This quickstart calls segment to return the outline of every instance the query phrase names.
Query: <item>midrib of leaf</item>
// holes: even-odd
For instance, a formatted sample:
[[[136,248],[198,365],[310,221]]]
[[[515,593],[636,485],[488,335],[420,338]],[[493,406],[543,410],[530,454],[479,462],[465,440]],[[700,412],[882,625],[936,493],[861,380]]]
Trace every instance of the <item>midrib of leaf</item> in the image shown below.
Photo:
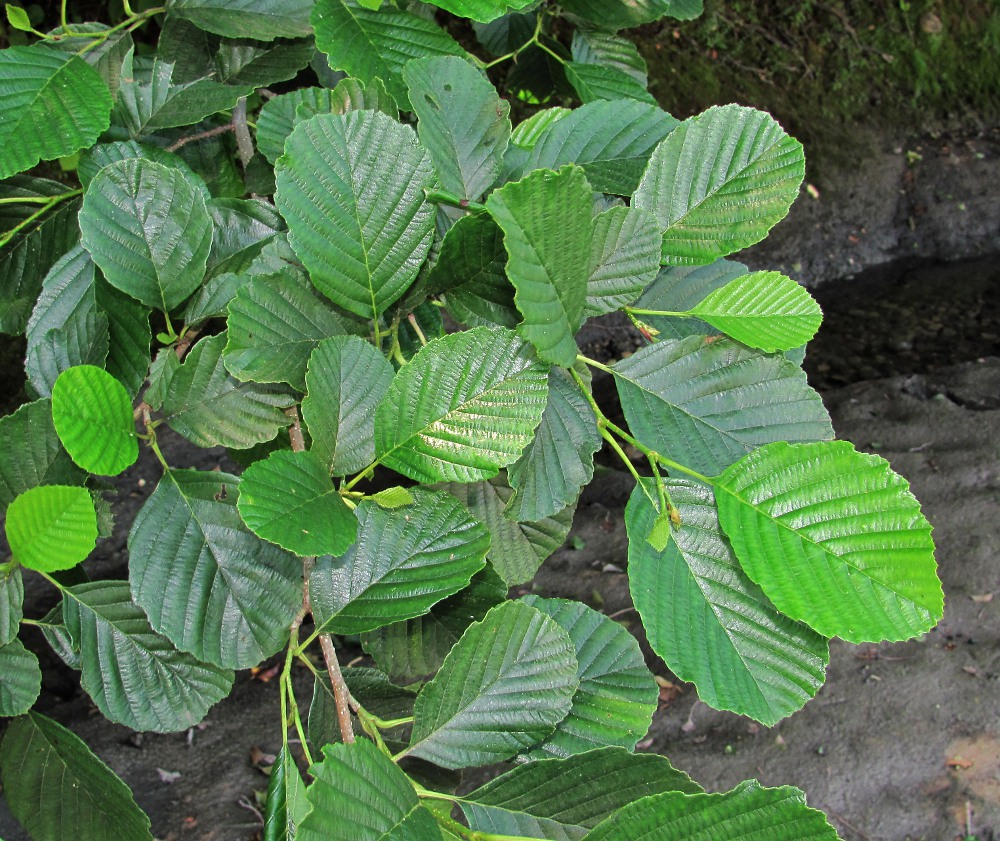
[[[519,222],[519,226],[523,234],[525,240],[531,248],[539,265],[545,270],[546,279],[556,292],[556,297],[558,301],[564,317],[571,330],[575,320],[571,318],[569,313],[566,308],[561,292],[563,291],[554,280],[552,274],[545,265],[533,240],[529,235],[525,228],[521,227]],[[583,299],[585,302],[586,294],[586,281],[584,281],[584,294]],[[520,297],[519,289],[516,294],[516,297]],[[593,223],[591,220],[591,228],[593,228]]]
[[[72,56],[71,58],[63,62],[61,67],[51,74],[43,84],[35,98],[31,100],[30,104],[24,107],[21,113],[21,118],[15,122],[12,134],[14,137],[20,131],[21,127],[30,122],[29,118],[34,108],[43,97],[50,87],[56,85],[56,80],[67,71],[73,60],[77,56]],[[47,65],[36,64],[35,66],[47,69]],[[32,77],[28,77],[25,81],[30,81]]]

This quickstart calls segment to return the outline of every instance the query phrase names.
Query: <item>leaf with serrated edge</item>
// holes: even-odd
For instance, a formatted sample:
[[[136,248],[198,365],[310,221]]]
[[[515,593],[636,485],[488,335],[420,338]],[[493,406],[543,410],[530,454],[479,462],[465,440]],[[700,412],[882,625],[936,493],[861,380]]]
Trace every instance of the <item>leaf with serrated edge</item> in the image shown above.
[[[174,0],[169,4],[170,12],[210,32],[234,38],[251,38],[262,41],[270,41],[278,37],[295,38],[310,35],[309,14],[312,4],[311,0]]]
[[[848,441],[792,445],[780,441],[761,448],[727,469],[715,482],[719,519],[742,566],[779,610],[824,634],[855,642],[905,639],[927,632],[942,616],[943,596],[936,570],[931,529],[907,483],[879,456],[857,452]]]
[[[22,577],[19,569],[15,568],[0,573],[0,646],[8,644],[16,637],[23,614],[23,602],[24,590]]]
[[[436,677],[424,686],[415,704],[413,732],[406,754],[423,758],[448,769],[499,762],[546,739],[569,711],[579,682],[573,644],[567,632],[542,612],[521,603],[508,602],[491,610],[482,621],[470,626],[446,658]]]
[[[595,29],[578,28],[573,32],[571,50],[573,61],[577,63],[598,65],[618,70],[632,77],[645,88],[647,84],[647,66],[634,41],[629,38]]]
[[[467,18],[482,23],[489,23],[512,11],[517,11],[528,6],[532,5],[532,0],[434,0],[433,5],[446,10],[457,16]]]
[[[96,296],[98,307],[108,317],[109,337],[109,350],[106,365],[107,372],[122,384],[132,399],[137,395],[146,378],[150,364],[152,335],[150,325],[150,309],[111,286],[103,278],[97,277]]]
[[[590,255],[590,268],[583,311],[584,318],[615,311],[632,303],[656,278],[659,268],[660,235],[653,219],[648,213],[636,208],[614,207],[595,216]]]
[[[388,510],[371,501],[362,500],[355,512],[359,522],[357,543],[342,558],[320,558],[310,578],[310,596],[317,624],[324,631],[341,634],[359,633],[424,614],[437,602],[465,588],[475,573],[484,565],[489,543],[489,532],[451,496],[437,491],[413,489],[414,502],[409,506]]]
[[[670,532],[667,548],[660,553],[645,540],[658,514],[638,487],[633,493],[626,510],[626,526],[629,537],[629,577],[631,594],[651,646],[680,679],[694,683],[702,700],[711,706],[747,715],[769,726],[801,708],[822,686],[829,657],[827,639],[779,612],[741,568],[720,527],[711,489],[682,480],[667,480],[666,487],[681,516],[682,527]]]
[[[6,535],[13,557],[26,568],[47,572],[70,569],[83,561],[95,547],[98,534],[96,516],[93,499],[86,488],[55,485],[45,485],[29,489],[14,499],[8,507],[5,526]]]
[[[0,716],[10,717],[22,715],[28,711],[40,694],[42,674],[37,657],[26,649],[19,640],[15,639],[0,647]]]
[[[564,65],[567,78],[582,103],[586,103],[604,100],[634,100],[656,105],[656,100],[646,89],[644,85],[632,76],[616,68],[584,63],[568,62]]]

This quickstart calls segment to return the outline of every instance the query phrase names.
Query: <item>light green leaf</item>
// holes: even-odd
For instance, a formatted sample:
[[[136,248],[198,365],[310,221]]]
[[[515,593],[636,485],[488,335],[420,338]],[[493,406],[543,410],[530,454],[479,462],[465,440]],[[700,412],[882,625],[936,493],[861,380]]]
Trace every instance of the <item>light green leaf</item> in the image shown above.
[[[27,32],[32,32],[33,30],[30,19],[27,13],[23,8],[6,3],[5,5],[7,20],[11,27],[17,30]]]
[[[108,126],[112,102],[110,91],[98,72],[80,58],[39,44],[27,47],[10,47],[0,52],[0,147],[5,151],[0,158],[0,180],[31,168],[41,160],[50,160],[69,155],[82,148],[92,145]]]
[[[77,838],[89,841],[152,841],[149,819],[136,804],[127,785],[73,733],[55,722],[37,713],[29,713],[9,723],[0,748],[0,776],[6,800],[13,814],[37,841]]]
[[[330,476],[319,457],[310,452],[278,451],[250,466],[243,475],[238,506],[243,521],[258,536],[303,557],[328,554],[341,555],[354,543],[357,533],[357,520],[333,485]]]
[[[176,649],[169,641],[152,630],[145,614],[131,601],[127,582],[104,581],[77,585],[65,590],[63,608],[67,627],[74,642],[81,651],[81,684],[107,719],[138,731],[169,732],[184,730],[199,723],[212,705],[228,695],[232,687],[233,672],[202,663]],[[128,691],[133,686],[145,686],[144,692]]]
[[[582,603],[563,599],[544,599],[529,595],[521,601],[547,614],[568,633],[576,651],[579,683],[568,715],[558,723],[553,734],[526,754],[528,758],[564,757],[600,747],[615,746],[632,749],[648,730],[659,700],[659,689],[645,662],[636,639],[619,624]]]
[[[689,795],[673,792],[646,797],[624,806],[597,826],[587,837],[587,841],[633,841],[640,838],[644,841],[718,841],[722,838],[738,838],[742,841],[838,841],[838,836],[822,812],[807,807],[802,792],[792,787],[765,789],[756,781],[747,781],[726,794],[697,793]]]
[[[52,390],[52,410],[54,426],[64,447],[78,465],[89,472],[109,476],[118,475],[138,459],[138,443],[130,398],[124,387],[113,377],[101,368],[86,365],[72,367],[60,374]]]
[[[433,207],[426,202],[423,190],[433,185],[432,167],[427,153],[420,148],[412,130],[380,112],[364,111],[338,115],[319,115],[295,127],[276,168],[276,203],[289,225],[289,241],[310,274],[313,284],[339,306],[366,319],[376,318],[408,289],[427,255],[433,236]]]
[[[738,277],[710,294],[695,307],[690,310],[691,314],[699,317],[743,344],[770,352],[789,350],[801,346],[813,338],[822,320],[822,313],[818,304],[803,286],[778,272],[755,272]]]
[[[626,5],[613,0],[568,0],[563,7],[568,12],[604,29],[618,30],[656,21],[664,17],[668,17],[680,20],[691,20],[701,15],[703,10],[703,0],[637,0]]]
[[[0,572],[0,646],[7,645],[16,637],[23,614],[23,602],[24,590],[22,577],[19,568],[16,567]]]
[[[0,449],[0,510],[5,509],[16,496],[39,485],[82,485],[87,476],[72,461],[61,445],[52,420],[51,400],[43,399],[22,406],[12,414],[0,418],[0,441],[17,441],[19,446],[5,446]]]
[[[142,159],[129,159],[104,167],[90,183],[79,217],[83,244],[111,285],[149,306],[168,312],[183,302],[202,282],[212,241],[212,223],[202,193],[180,170]]]
[[[597,215],[593,221],[593,236],[590,249],[590,270],[587,286],[587,293],[583,308],[583,319],[615,311],[634,302],[656,277],[659,270],[660,235],[652,216],[637,208],[613,207]]]
[[[357,543],[340,558],[320,558],[310,578],[310,596],[317,624],[323,631],[341,634],[359,633],[425,614],[434,604],[466,588],[475,573],[483,567],[489,544],[489,534],[484,526],[471,516],[453,497],[440,492],[413,489],[413,505],[388,510],[369,500],[362,500],[355,511],[358,521]]]
[[[851,642],[901,640],[927,632],[941,617],[944,603],[937,575],[931,529],[907,483],[879,456],[857,452],[850,443],[840,441],[795,445],[779,442],[760,448],[725,471],[716,482],[720,521],[742,566],[778,609],[826,636],[838,636]]]
[[[280,37],[293,38],[310,35],[309,14],[312,3],[308,0],[171,0],[167,4],[170,12],[210,32],[233,38],[252,38],[263,41],[269,41]]]
[[[309,804],[306,798],[306,787],[293,757],[286,744],[280,750],[270,772],[262,837],[263,841],[295,841],[298,826],[309,812]]]
[[[796,196],[806,168],[801,143],[788,136],[768,113],[745,107],[729,105],[712,108],[684,122],[655,149],[633,199],[633,205],[653,212],[663,233],[661,263],[673,265],[706,264],[760,241],[774,225],[784,217]]]
[[[403,68],[410,60],[423,57],[465,54],[460,45],[434,22],[405,11],[390,9],[371,10],[348,0],[318,0],[313,9],[311,20],[316,32],[316,47],[328,56],[331,65],[366,83],[379,77],[402,110],[412,110],[402,75]]]
[[[667,490],[681,517],[681,528],[669,530],[669,543],[663,552],[655,550],[645,539],[658,515],[641,489],[634,490],[626,511],[626,526],[629,537],[629,575],[631,595],[652,648],[678,677],[697,686],[700,699],[711,706],[747,715],[769,726],[801,708],[822,686],[829,657],[827,639],[780,613],[742,570],[719,524],[713,493],[709,488],[680,480],[667,480]]]
[[[301,565],[295,558],[248,532],[235,508],[241,480],[222,472],[168,471],[138,513],[127,540],[130,553],[129,575],[133,599],[146,613],[153,628],[180,649],[217,666],[236,669],[254,666],[281,648],[288,639],[288,629],[302,601]]]
[[[668,792],[698,793],[702,789],[684,773],[673,768],[666,758],[653,754],[635,754],[622,748],[608,747],[588,751],[565,759],[543,759],[518,766],[467,795],[461,806],[471,826],[478,831],[561,841],[580,841],[589,830],[627,804],[650,795]]]
[[[490,195],[487,201],[489,211],[504,232],[504,244],[509,256],[506,273],[516,290],[515,303],[524,318],[517,331],[532,343],[543,360],[566,367],[573,366],[578,352],[573,332],[581,320],[589,270],[589,245],[592,232],[592,190],[581,168],[571,165],[556,172],[540,170],[515,183],[508,184]]]
[[[634,41],[628,38],[597,29],[577,28],[573,33],[571,47],[573,62],[580,64],[590,64],[614,69],[633,77],[645,90],[647,83],[647,66]]]
[[[25,714],[31,707],[41,692],[41,670],[36,656],[27,650],[19,640],[15,639],[0,647],[0,716],[10,717]]]
[[[96,514],[90,493],[86,488],[55,485],[44,485],[27,490],[14,499],[8,507],[5,527],[7,539],[14,559],[27,568],[48,572],[69,569],[83,561],[96,546],[97,532]]]
[[[582,103],[586,103],[604,100],[634,100],[656,105],[656,100],[646,89],[645,85],[638,81],[632,76],[616,68],[587,63],[567,62],[564,66],[567,78]]]
[[[333,475],[346,475],[363,469],[373,461],[375,453],[374,439],[375,409],[387,392],[393,377],[393,367],[372,345],[357,337],[334,336],[320,343],[310,356],[306,376],[306,395],[300,408],[311,439],[310,449]]]
[[[516,522],[507,517],[507,510],[514,493],[502,476],[489,481],[473,483],[452,483],[442,487],[462,502],[489,529],[491,536],[491,547],[488,558],[509,587],[524,583],[531,579],[544,560],[563,544],[570,530],[576,505],[570,504],[552,516],[539,521]]]
[[[499,762],[546,739],[569,711],[579,682],[573,644],[565,630],[543,613],[522,603],[508,602],[492,609],[483,620],[470,626],[446,658],[436,677],[424,686],[415,704],[413,732],[406,754],[423,758],[450,769]]]
[[[353,841],[440,841],[440,831],[432,815],[422,806],[408,777],[370,741],[360,740],[354,743],[325,746],[323,750],[323,760],[311,769],[316,780],[308,787],[307,796],[312,808],[300,825],[295,841],[328,841],[333,838],[349,838]]]
[[[422,144],[429,151],[442,188],[466,199],[476,200],[493,185],[500,173],[511,130],[508,103],[500,98],[491,83],[464,58],[450,56],[414,60],[405,66],[403,75],[418,122],[418,133]],[[491,0],[475,0],[489,5]]]
[[[375,422],[376,454],[381,463],[420,482],[448,481],[468,482],[495,476],[499,469],[515,460],[531,439],[543,413],[547,392],[547,373],[528,346],[513,333],[502,328],[475,328],[429,342],[394,378],[386,396],[377,409]]]
[[[222,354],[227,342],[226,333],[199,340],[190,351],[182,364],[171,377],[163,404],[163,413],[170,426],[190,441],[202,447],[223,446],[243,449],[272,439],[292,421],[282,411],[294,403],[294,397],[281,387],[272,385],[240,382],[229,375],[224,366]]]
[[[515,127],[511,137],[511,144],[526,150],[531,150],[553,123],[572,113],[571,109],[560,107],[551,107],[537,112],[520,123]]]
[[[644,348],[615,366],[615,378],[626,419],[633,434],[646,445],[708,476],[715,475],[756,447],[778,440],[809,441],[833,439],[833,429],[819,395],[810,387],[801,368],[778,355],[765,355],[724,338],[707,344],[702,336],[692,336],[678,341],[662,341]]]

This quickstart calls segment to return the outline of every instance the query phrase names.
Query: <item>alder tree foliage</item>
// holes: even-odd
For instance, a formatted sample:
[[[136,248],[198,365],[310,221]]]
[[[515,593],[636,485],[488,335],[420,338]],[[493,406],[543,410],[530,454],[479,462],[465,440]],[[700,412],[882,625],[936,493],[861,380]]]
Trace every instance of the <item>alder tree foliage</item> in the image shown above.
[[[510,597],[566,539],[581,489],[594,479],[594,454],[605,444],[636,479],[625,515],[631,593],[651,647],[706,703],[771,725],[802,707],[823,684],[830,640],[903,640],[928,631],[943,614],[929,525],[905,482],[881,459],[835,439],[828,415],[799,365],[822,312],[796,280],[726,259],[763,238],[796,198],[804,173],[803,148],[766,113],[730,104],[680,122],[656,106],[627,26],[700,14],[702,0],[381,0],[172,0],[106,21],[32,20],[20,7],[6,6],[13,45],[0,52],[0,331],[25,335],[29,402],[0,420],[0,499],[11,556],[0,568],[0,715],[9,717],[0,747],[0,781],[9,808],[36,841],[151,839],[150,823],[125,785],[73,733],[32,709],[40,690],[40,663],[20,639],[22,624],[36,625],[107,719],[138,731],[173,732],[194,726],[233,688],[234,672],[279,658],[281,751],[271,772],[262,837],[268,841],[403,841],[836,839],[834,830],[798,789],[747,782],[726,793],[707,793],[663,757],[633,752],[657,709],[657,686],[629,630],[584,604],[556,598]],[[91,580],[83,564],[112,526],[109,480],[134,463],[142,446],[159,458],[163,474],[130,528],[128,580]],[[581,355],[575,337],[586,319],[618,310],[630,317],[649,341],[620,362]],[[156,442],[166,426],[198,447],[228,447],[242,475],[172,467]],[[43,620],[24,617],[24,579],[42,577],[62,600]],[[509,770],[472,792],[456,794],[461,769],[505,762]],[[614,378],[625,419],[594,400],[593,373]],[[359,640],[372,665],[341,669],[336,649],[343,637]],[[312,699],[295,694],[292,670],[314,675]]]

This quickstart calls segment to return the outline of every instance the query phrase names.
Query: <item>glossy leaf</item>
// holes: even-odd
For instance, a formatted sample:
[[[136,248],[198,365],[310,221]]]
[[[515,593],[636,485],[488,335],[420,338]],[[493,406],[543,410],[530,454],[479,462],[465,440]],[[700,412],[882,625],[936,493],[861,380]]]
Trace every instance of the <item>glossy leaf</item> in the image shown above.
[[[283,746],[271,768],[267,791],[262,841],[294,841],[299,825],[309,811],[309,804],[306,798],[306,788],[301,775],[287,746]]]
[[[179,651],[165,638],[153,632],[143,611],[131,601],[127,582],[107,581],[75,585],[65,591],[63,608],[68,630],[81,652],[81,684],[107,719],[138,731],[173,732],[187,729],[199,723],[212,705],[230,693],[233,681],[233,672],[202,663]],[[131,686],[145,686],[142,693],[128,691]]]
[[[698,17],[703,12],[703,0],[640,0],[627,4],[618,3],[611,0],[569,0],[564,7],[566,11],[604,29],[616,30],[633,27],[668,17],[681,20],[689,20]]]
[[[311,452],[278,451],[250,466],[242,476],[238,506],[243,522],[258,536],[303,557],[328,554],[341,555],[354,543],[357,532],[357,520],[335,488],[322,461]]]
[[[310,596],[318,628],[339,634],[359,633],[427,613],[433,605],[465,588],[475,573],[482,568],[489,545],[489,535],[485,527],[470,515],[453,497],[439,492],[414,489],[412,505],[389,510],[363,499],[355,511],[358,521],[357,543],[341,558],[320,558],[310,580]]]
[[[634,100],[656,105],[656,100],[646,89],[644,85],[628,74],[616,68],[587,63],[567,62],[565,68],[567,78],[582,103],[586,103],[604,100]]]
[[[829,417],[818,394],[808,384],[802,369],[778,355],[768,356],[726,339],[706,343],[702,337],[693,336],[677,341],[662,341],[642,349],[615,366],[615,377],[627,421],[633,434],[643,443],[708,476],[715,475],[757,447],[777,440],[812,441],[834,438]]]
[[[661,263],[675,265],[708,263],[760,241],[774,225],[784,217],[798,193],[805,169],[802,145],[787,135],[768,113],[744,107],[729,105],[711,108],[681,124],[654,152],[633,198],[633,205],[653,212],[663,232]]]
[[[59,724],[37,713],[29,713],[10,722],[0,747],[0,777],[9,809],[36,841],[54,841],[73,837],[92,841],[152,841],[149,819],[136,804],[129,787],[73,733]]]
[[[130,554],[129,580],[133,599],[146,613],[153,628],[180,649],[217,666],[236,669],[254,666],[281,648],[287,640],[289,627],[302,599],[301,565],[295,558],[248,532],[235,508],[241,481],[223,472],[168,471],[138,513],[127,540]]]
[[[7,645],[16,637],[23,614],[23,605],[24,589],[22,575],[17,567],[0,572],[0,646]]]
[[[172,0],[167,4],[171,13],[191,22],[207,31],[234,38],[251,38],[263,41],[270,41],[278,37],[293,38],[310,35],[309,14],[312,4],[309,0]]]
[[[943,595],[936,571],[931,530],[906,482],[879,456],[857,452],[850,443],[840,441],[795,445],[779,442],[761,448],[730,467],[717,480],[716,491],[720,521],[744,569],[779,610],[828,636],[838,636],[851,642],[901,640],[926,632],[942,617]]]
[[[634,41],[620,35],[609,33],[600,29],[578,28],[573,32],[571,50],[573,61],[578,64],[589,64],[617,70],[631,77],[645,89],[647,82],[647,66]]]
[[[150,364],[152,335],[150,325],[150,309],[111,286],[102,278],[98,276],[95,289],[98,308],[107,316],[109,333],[109,351],[105,367],[109,374],[122,384],[132,399],[137,395],[146,378]]]
[[[226,198],[217,198],[209,201],[207,206],[213,222],[213,240],[207,263],[207,277],[211,278],[226,272],[242,272],[248,270],[265,246],[273,241],[285,228],[284,220],[272,205],[260,199],[249,200]]]
[[[383,464],[418,481],[474,481],[496,475],[498,469],[515,460],[530,441],[543,413],[547,391],[546,369],[536,361],[529,347],[511,332],[500,328],[476,328],[431,341],[395,377],[385,398],[376,411],[376,455]]]
[[[427,759],[447,769],[499,762],[546,739],[569,711],[578,684],[576,659],[571,638],[556,622],[538,610],[516,602],[508,602],[490,610],[485,619],[470,626],[446,658],[436,677],[423,687],[415,705],[413,730],[407,754]]]
[[[433,185],[432,167],[427,153],[420,148],[413,131],[380,112],[364,111],[338,115],[319,115],[297,126],[285,144],[285,151],[276,168],[276,202],[289,227],[289,241],[310,274],[313,283],[337,305],[366,319],[376,318],[408,289],[427,255],[433,235],[433,207],[426,202],[423,190]]]
[[[827,639],[779,612],[742,570],[720,526],[712,489],[681,480],[669,480],[666,487],[680,515],[682,527],[670,530],[669,543],[661,553],[645,540],[658,515],[645,494],[636,488],[626,510],[626,526],[629,537],[629,576],[631,593],[651,647],[680,679],[694,683],[702,700],[713,707],[747,715],[770,726],[803,706],[822,686],[829,657]]]
[[[64,371],[55,382],[52,394],[52,412],[55,428],[64,447],[78,465],[89,472],[109,476],[118,475],[138,459],[138,443],[130,398],[124,387],[103,369],[83,364]]]
[[[593,222],[593,236],[590,249],[590,267],[582,316],[586,318],[613,312],[634,302],[655,279],[659,270],[660,235],[654,220],[648,213],[636,208],[613,207],[597,215]]]
[[[35,655],[27,650],[19,640],[15,639],[0,647],[0,716],[10,717],[22,715],[30,709],[40,694],[42,675],[38,660]]]
[[[5,527],[7,539],[14,559],[27,568],[47,572],[69,569],[83,561],[95,547],[98,533],[93,499],[86,488],[55,485],[44,485],[27,490],[14,499],[8,507]]]

